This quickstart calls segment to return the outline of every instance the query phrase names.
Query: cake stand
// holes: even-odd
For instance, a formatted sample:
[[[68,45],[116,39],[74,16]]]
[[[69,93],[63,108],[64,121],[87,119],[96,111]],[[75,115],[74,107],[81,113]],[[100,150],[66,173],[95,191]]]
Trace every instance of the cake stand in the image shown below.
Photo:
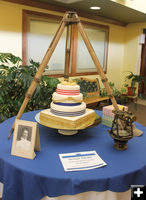
[[[100,122],[101,124],[101,117],[99,115],[95,114],[96,116],[96,117],[93,123],[83,128],[77,129],[72,130],[67,128],[63,129],[62,128],[58,128],[58,133],[62,134],[63,135],[74,135],[78,133],[78,130],[84,130],[82,129],[93,127],[99,124]],[[50,128],[57,129],[54,125],[55,124],[52,124],[48,126],[49,125],[44,125],[44,124],[40,122],[40,112],[35,115],[35,119],[38,123],[42,125]]]

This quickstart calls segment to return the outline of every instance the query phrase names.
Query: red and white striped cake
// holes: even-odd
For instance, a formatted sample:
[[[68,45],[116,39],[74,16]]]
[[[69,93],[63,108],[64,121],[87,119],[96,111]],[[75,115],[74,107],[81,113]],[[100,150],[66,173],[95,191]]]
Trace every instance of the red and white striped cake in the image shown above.
[[[85,114],[86,110],[86,105],[83,101],[83,96],[80,92],[80,86],[75,83],[72,83],[63,81],[63,82],[57,85],[57,88],[55,93],[54,91],[52,98],[52,102],[50,106],[51,108],[51,112],[56,115],[65,116],[77,116]]]
[[[72,84],[68,85],[58,84],[57,87],[56,93],[62,95],[67,95],[72,96],[81,94],[80,93],[80,86],[78,85],[73,84],[71,85]]]
[[[75,103],[80,102],[80,104],[83,100],[83,96],[80,92],[80,86],[75,83],[70,83],[63,81],[63,82],[57,85],[57,87],[56,92],[53,93],[52,100],[54,102],[58,102],[71,103]]]

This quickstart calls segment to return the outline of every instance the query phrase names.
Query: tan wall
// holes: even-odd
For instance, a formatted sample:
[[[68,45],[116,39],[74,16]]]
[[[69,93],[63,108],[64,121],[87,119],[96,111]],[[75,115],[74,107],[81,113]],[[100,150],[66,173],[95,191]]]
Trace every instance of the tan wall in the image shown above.
[[[22,54],[22,33],[21,35],[22,29],[22,16],[21,9],[19,5],[5,3],[0,1],[0,52],[10,52],[18,56],[21,56]]]
[[[121,0],[111,0],[113,1],[123,5],[134,9],[141,12],[146,13],[146,1],[144,0],[123,0],[125,1]]]
[[[142,28],[146,27],[146,23],[140,24],[130,24],[126,27],[123,27],[110,24],[104,23],[98,21],[86,19],[85,20],[93,22],[98,23],[109,25],[110,30],[109,33],[108,59],[107,64],[107,76],[112,83],[113,81],[118,89],[123,85],[123,72],[128,69],[134,71],[135,67],[137,61],[138,45],[137,39],[142,32]],[[35,11],[53,14],[62,16],[63,14],[58,12],[50,11],[44,9],[40,9],[32,7],[15,4],[2,1],[0,1],[0,52],[10,52],[18,56],[22,57],[22,9],[32,10]],[[98,76],[89,76],[92,78],[96,78]],[[132,33],[134,29],[134,34]]]
[[[125,47],[124,54],[124,59],[123,72],[123,76],[126,76],[128,72],[128,71],[132,71],[133,73],[138,74],[140,73],[141,55],[141,51],[142,45],[140,42],[140,38],[142,33],[143,33],[143,29],[146,28],[146,23],[131,23],[133,24],[129,24],[126,29]]]

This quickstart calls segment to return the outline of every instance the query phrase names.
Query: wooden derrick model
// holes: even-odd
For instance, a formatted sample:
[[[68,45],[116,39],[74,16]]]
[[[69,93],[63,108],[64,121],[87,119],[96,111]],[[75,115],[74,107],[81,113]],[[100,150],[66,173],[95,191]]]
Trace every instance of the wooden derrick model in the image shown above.
[[[39,83],[41,77],[53,53],[60,38],[65,28],[66,27],[67,27],[66,40],[65,59],[65,61],[64,80],[68,81],[69,75],[70,54],[71,50],[71,28],[73,24],[76,25],[81,35],[95,65],[98,73],[101,78],[101,79],[111,101],[115,109],[115,110],[119,110],[117,103],[114,97],[111,89],[109,85],[108,80],[105,75],[103,70],[98,59],[92,46],[85,32],[78,16],[75,12],[66,12],[63,18],[60,23],[59,27],[47,51],[43,59],[33,80],[25,96],[25,98],[18,113],[16,117],[16,119],[20,119],[26,107],[36,88],[37,84],[38,83]],[[15,124],[15,120],[12,127],[12,128],[8,137],[9,139],[12,134],[14,130]]]

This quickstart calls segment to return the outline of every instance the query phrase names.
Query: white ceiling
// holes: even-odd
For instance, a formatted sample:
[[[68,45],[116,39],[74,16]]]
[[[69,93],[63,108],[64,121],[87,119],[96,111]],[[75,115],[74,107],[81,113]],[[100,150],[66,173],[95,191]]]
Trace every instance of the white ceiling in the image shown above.
[[[114,2],[109,0],[36,0],[34,1],[43,2],[52,5],[54,5],[61,8],[72,11],[81,12],[94,15],[95,16],[97,16],[110,19],[112,20],[116,20],[120,22],[122,22],[126,24],[129,23],[142,22],[146,22],[146,14],[143,13],[133,9]],[[99,6],[102,8],[99,10],[91,10],[90,7],[92,6]]]

